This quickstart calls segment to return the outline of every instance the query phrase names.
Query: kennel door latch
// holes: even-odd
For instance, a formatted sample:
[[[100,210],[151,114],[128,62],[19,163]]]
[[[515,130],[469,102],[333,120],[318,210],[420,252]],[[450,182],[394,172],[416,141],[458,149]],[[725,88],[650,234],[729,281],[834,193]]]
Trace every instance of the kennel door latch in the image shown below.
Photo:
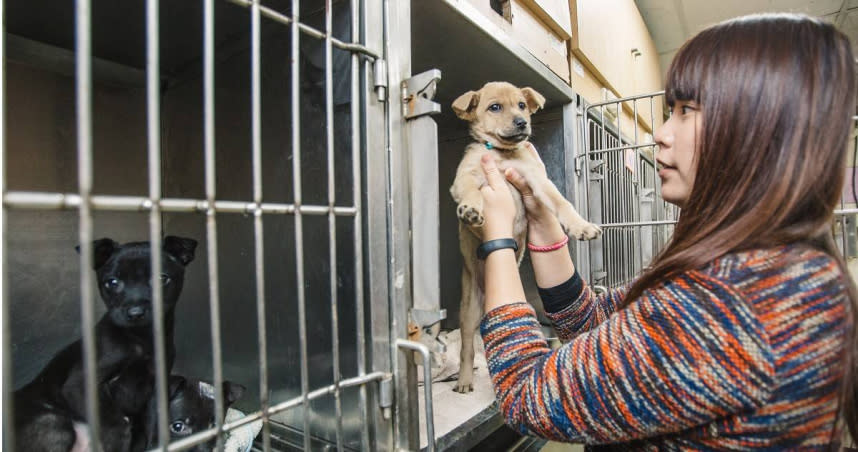
[[[446,309],[430,310],[413,308],[410,312],[412,320],[415,324],[422,328],[427,328],[436,324],[446,318]]]
[[[437,83],[441,78],[441,71],[438,69],[431,69],[427,71],[413,76],[407,79],[402,82],[403,102],[403,115],[408,120],[414,119],[423,116],[441,113],[441,106],[432,100],[436,92]]]

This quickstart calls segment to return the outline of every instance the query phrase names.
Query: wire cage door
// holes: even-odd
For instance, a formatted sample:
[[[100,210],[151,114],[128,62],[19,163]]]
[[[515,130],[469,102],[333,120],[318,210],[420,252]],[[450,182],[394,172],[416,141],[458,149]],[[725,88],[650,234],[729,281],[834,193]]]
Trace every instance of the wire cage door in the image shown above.
[[[383,15],[381,3],[355,0],[313,1],[204,0],[199,2],[78,2],[5,0],[2,6],[4,79],[2,152],[4,161],[3,326],[4,450],[15,450],[13,392],[31,380],[59,349],[82,338],[87,423],[92,437],[99,437],[96,323],[104,312],[93,272],[93,239],[110,236],[120,242],[150,241],[152,274],[161,274],[162,241],[169,234],[195,238],[198,243],[195,260],[189,264],[175,313],[175,344],[165,344],[164,306],[158,277],[152,280],[158,447],[179,451],[213,439],[223,444],[231,432],[262,422],[254,447],[260,450],[391,450],[393,422],[390,415],[391,343],[388,297],[388,196],[384,94]],[[169,441],[168,373],[190,375],[210,381],[217,388],[227,379],[248,387],[236,406],[245,416],[234,421],[217,418],[215,425],[184,439]],[[20,112],[19,127],[5,128],[8,111]],[[166,353],[175,345],[176,363],[168,369]],[[224,408],[224,395],[215,390],[216,406]]]
[[[669,239],[679,210],[661,199],[655,159],[656,148],[652,138],[653,129],[662,123],[663,92],[659,92],[586,105],[582,117],[584,152],[578,156],[578,166],[583,169],[588,218],[603,229],[602,237],[589,243],[589,281],[596,287],[617,287],[630,283],[663,247]]]

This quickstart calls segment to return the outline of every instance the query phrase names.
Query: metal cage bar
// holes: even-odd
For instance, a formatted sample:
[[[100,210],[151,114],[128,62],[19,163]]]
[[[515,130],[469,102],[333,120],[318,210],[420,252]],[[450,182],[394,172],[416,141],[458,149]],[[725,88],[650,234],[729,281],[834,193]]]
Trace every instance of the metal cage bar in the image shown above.
[[[318,39],[325,39],[329,38],[332,45],[343,50],[361,54],[371,60],[375,60],[381,58],[378,53],[360,44],[355,40],[351,43],[345,43],[338,39],[331,37],[329,32],[322,32],[299,22],[298,14],[294,13],[294,17],[290,17],[282,14],[271,8],[261,5],[260,4],[259,9],[261,14],[267,18],[287,26],[297,24],[298,29],[308,36]],[[240,6],[251,7],[257,0],[226,0]],[[352,11],[357,11],[353,7]]]
[[[2,378],[5,383],[0,389],[2,400],[2,412],[7,414],[2,418],[3,439],[0,445],[4,450],[15,450],[15,438],[12,417],[14,410],[11,387],[12,373],[11,344],[9,322],[10,305],[9,298],[9,284],[8,271],[2,271],[0,294],[1,298],[0,303],[0,345],[2,352]],[[0,4],[0,64],[2,68],[0,76],[0,175],[0,189],[4,194],[6,190],[6,158],[7,154],[6,137],[6,73],[5,69],[6,53],[6,36],[5,7]],[[8,269],[8,259],[7,252],[8,244],[4,233],[2,245],[0,249],[0,268]],[[8,229],[7,215],[3,212],[0,219],[3,232]]]
[[[162,212],[206,213],[210,211],[217,213],[235,213],[245,215],[253,215],[257,210],[264,214],[284,214],[289,215],[299,213],[306,215],[320,216],[327,215],[332,211],[336,216],[354,216],[358,213],[356,207],[340,206],[302,205],[283,203],[266,203],[197,199],[163,198],[157,201]],[[10,208],[47,210],[54,209],[79,209],[82,203],[80,195],[75,193],[55,193],[12,191],[5,194],[3,200],[5,206]],[[155,203],[149,197],[98,195],[89,196],[90,211],[150,211]]]
[[[89,204],[92,188],[92,134],[91,9],[90,0],[81,0],[76,3],[75,27],[76,31],[76,99],[78,163],[78,195],[82,201],[79,210],[79,227],[81,303],[81,322],[85,379],[86,414],[91,438],[97,439],[93,443],[94,452],[100,452],[101,425],[99,420],[96,367],[95,318],[93,296],[94,292],[91,276],[87,270],[92,267],[93,258],[92,233],[92,218]]]
[[[309,419],[310,401],[308,397],[309,389],[309,376],[307,350],[306,325],[306,304],[304,286],[303,226],[303,219],[300,210],[295,214],[295,249],[297,288],[300,355],[301,394],[302,394],[304,449],[310,450],[310,424]],[[293,185],[294,201],[297,206],[301,205],[302,201],[300,129],[300,62],[300,21],[299,17],[300,5],[300,0],[292,0],[292,13],[294,17],[291,26],[291,67],[292,119]]]
[[[265,313],[264,238],[262,211],[257,207],[254,211],[255,271],[256,279],[257,331],[258,338],[260,402],[263,424],[262,430],[263,448],[266,452],[270,451],[270,420],[268,416],[269,398],[268,375],[266,317]],[[252,142],[253,200],[258,207],[262,202],[261,124],[261,21],[259,0],[254,0],[251,9],[251,96]],[[299,293],[303,284],[298,284]],[[298,154],[297,146],[293,151]],[[299,213],[295,218],[301,218]],[[298,279],[303,282],[303,277]],[[296,200],[300,199],[296,194]]]
[[[336,218],[333,212],[333,208],[336,203],[334,178],[335,172],[334,156],[333,111],[333,97],[332,18],[332,6],[330,2],[325,2],[325,110],[327,173],[328,204],[330,208],[328,220],[329,254],[329,289],[331,316],[332,361],[332,377],[334,382],[335,428],[335,435],[337,451],[343,452],[342,404],[339,383],[341,379],[340,362],[337,282]]]
[[[351,112],[352,128],[351,133],[353,193],[353,201],[355,212],[353,223],[355,266],[355,305],[356,327],[357,357],[357,372],[359,377],[366,375],[367,365],[364,315],[363,252],[362,205],[361,140],[361,125],[362,121],[360,103],[360,57],[354,52],[350,57],[351,91]],[[359,0],[351,0],[350,4],[351,14],[351,36],[352,42],[360,42],[361,27],[359,9]],[[361,385],[359,389],[359,411],[365,419],[369,419],[370,415],[367,404],[367,393],[366,386]],[[368,422],[362,422],[361,427],[361,450],[370,450],[370,438]]]
[[[206,226],[210,321],[212,354],[213,382],[215,388],[223,388],[223,370],[221,337],[220,296],[218,270],[217,217],[214,209],[216,196],[215,133],[215,103],[214,28],[214,0],[204,0],[204,67],[203,71],[204,85],[204,157],[205,164]],[[215,413],[226,412],[223,391],[215,390]],[[224,434],[217,434],[215,451],[223,450]],[[215,430],[222,433],[224,420],[219,416],[215,416]]]
[[[151,258],[151,276],[154,348],[155,352],[155,393],[157,398],[158,416],[157,428],[160,447],[164,447],[170,440],[167,415],[168,407],[167,369],[164,333],[164,311],[161,275],[162,269],[161,228],[161,215],[159,203],[153,202],[149,214],[149,227]],[[146,4],[146,36],[147,122],[149,190],[150,199],[156,201],[161,198],[160,97],[160,66],[158,20],[159,8],[158,0],[148,0]]]

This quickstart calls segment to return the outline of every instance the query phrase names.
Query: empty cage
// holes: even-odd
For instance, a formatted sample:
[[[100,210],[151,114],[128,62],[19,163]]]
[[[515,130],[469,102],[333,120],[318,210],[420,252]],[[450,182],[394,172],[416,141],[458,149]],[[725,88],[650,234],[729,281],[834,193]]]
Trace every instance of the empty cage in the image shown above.
[[[579,170],[586,179],[586,201],[590,220],[602,226],[603,236],[589,244],[589,281],[596,286],[615,287],[629,283],[648,265],[668,241],[679,210],[661,199],[655,156],[656,148],[652,137],[653,129],[662,123],[663,93],[659,92],[602,102],[586,106],[582,118],[584,133],[584,152],[578,156]]]

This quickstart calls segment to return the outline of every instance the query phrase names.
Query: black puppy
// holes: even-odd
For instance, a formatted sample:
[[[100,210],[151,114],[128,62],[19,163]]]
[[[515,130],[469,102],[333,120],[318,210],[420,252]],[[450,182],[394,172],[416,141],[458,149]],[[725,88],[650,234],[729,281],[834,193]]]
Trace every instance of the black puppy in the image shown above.
[[[108,310],[95,327],[97,377],[102,448],[107,451],[137,450],[145,445],[143,414],[154,388],[154,349],[152,327],[151,253],[149,242],[135,242],[121,245],[110,239],[105,238],[93,241],[94,263],[100,294]],[[58,353],[32,381],[14,393],[17,450],[25,451],[69,451],[81,439],[73,426],[85,423],[86,403],[81,339]],[[183,285],[185,266],[193,260],[197,242],[192,239],[168,236],[163,241],[161,281],[164,311],[164,336],[168,373],[172,366],[175,354],[173,339],[174,309]]]
[[[215,390],[212,384],[198,379],[172,375],[169,380],[168,401],[168,420],[170,432],[170,441],[176,441],[215,426]],[[157,397],[152,397],[146,411],[147,430],[149,434],[147,449],[158,447],[157,416]],[[246,388],[239,384],[224,380],[222,388],[224,404],[224,412],[219,414],[221,420],[224,419],[226,409],[242,396]],[[186,450],[200,452],[208,452],[214,450],[216,443],[215,439]]]

